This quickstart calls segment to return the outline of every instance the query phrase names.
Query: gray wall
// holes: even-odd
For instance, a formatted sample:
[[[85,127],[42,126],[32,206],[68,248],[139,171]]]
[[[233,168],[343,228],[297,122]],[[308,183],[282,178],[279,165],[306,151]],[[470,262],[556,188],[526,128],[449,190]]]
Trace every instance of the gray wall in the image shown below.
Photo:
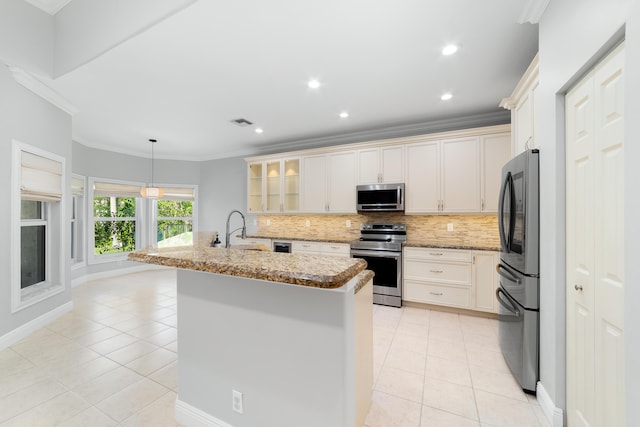
[[[235,209],[246,212],[246,164],[243,158],[232,158],[202,162],[200,166],[199,211],[199,229],[205,231],[218,231],[220,235],[220,240],[224,243],[225,226],[228,213]],[[232,227],[236,228],[242,223],[237,213],[232,220]],[[247,217],[247,226],[251,227],[251,218]]]
[[[536,129],[537,139],[541,147],[541,292],[540,370],[542,383],[557,407],[565,408],[565,303],[565,162],[563,94],[607,49],[609,44],[626,24],[626,102],[625,181],[629,184],[640,181],[640,169],[634,164],[640,157],[640,148],[636,142],[640,134],[640,122],[635,119],[640,111],[640,90],[638,80],[640,64],[640,16],[637,2],[626,0],[565,0],[551,1],[539,25],[540,69],[540,84],[537,96],[536,112],[537,118]],[[634,239],[627,239],[625,251],[625,314],[627,391],[627,425],[640,425],[640,407],[634,403],[640,401],[640,288],[640,272],[634,267],[637,250]],[[627,185],[625,189],[625,225],[628,236],[640,236],[637,220],[640,216],[640,207],[635,186]]]
[[[46,313],[70,301],[69,270],[68,263],[65,264],[65,279],[66,287],[64,292],[11,315],[11,281],[9,236],[11,236],[11,196],[12,140],[18,140],[66,158],[67,194],[70,194],[71,154],[71,117],[59,109],[15,82],[9,70],[0,61],[0,145],[0,188],[4,188],[0,193],[0,226],[3,230],[0,235],[4,236],[4,244],[0,246],[0,337],[5,334]],[[64,230],[53,230],[52,243],[53,251],[58,249],[61,237],[68,238],[70,231],[70,213],[68,196]],[[69,247],[65,242],[65,250]]]

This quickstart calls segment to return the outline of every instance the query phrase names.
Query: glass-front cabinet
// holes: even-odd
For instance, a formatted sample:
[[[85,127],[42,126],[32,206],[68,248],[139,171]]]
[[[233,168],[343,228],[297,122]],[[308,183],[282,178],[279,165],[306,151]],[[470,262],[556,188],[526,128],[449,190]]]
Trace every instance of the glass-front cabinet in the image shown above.
[[[300,159],[296,158],[290,159],[277,159],[260,162],[250,163],[248,169],[248,212],[265,212],[269,213],[286,212],[295,212],[299,210]]]

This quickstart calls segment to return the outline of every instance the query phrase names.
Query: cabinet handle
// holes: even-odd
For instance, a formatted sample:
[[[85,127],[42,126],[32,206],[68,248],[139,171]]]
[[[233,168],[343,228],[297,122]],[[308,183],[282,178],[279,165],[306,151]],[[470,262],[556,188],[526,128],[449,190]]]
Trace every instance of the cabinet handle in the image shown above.
[[[443,273],[443,270],[435,270],[431,269],[430,272],[435,273]]]
[[[482,199],[481,204],[481,210],[484,211],[485,209],[485,203],[484,199]]]
[[[433,256],[441,256],[444,254],[442,253],[438,253],[430,252],[429,254]]]
[[[581,291],[583,290],[583,286],[581,285],[575,284],[574,288],[575,288],[576,291]]]
[[[431,292],[433,291],[429,292],[431,294],[437,296],[441,296],[444,294],[441,292]]]

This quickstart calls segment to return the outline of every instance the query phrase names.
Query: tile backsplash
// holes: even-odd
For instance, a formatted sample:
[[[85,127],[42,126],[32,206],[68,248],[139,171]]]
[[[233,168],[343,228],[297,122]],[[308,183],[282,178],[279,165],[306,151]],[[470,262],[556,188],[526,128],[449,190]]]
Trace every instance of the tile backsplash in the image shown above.
[[[302,214],[294,215],[257,215],[256,233],[261,235],[286,237],[293,236],[301,238],[336,238],[357,239],[360,233],[359,228],[360,224],[369,222],[384,223],[406,223],[409,244],[411,240],[426,240],[438,243],[491,246],[499,247],[498,221],[496,214],[488,215],[410,215],[386,213],[363,215],[354,214],[348,215],[306,215]],[[349,220],[351,227],[346,227]],[[448,225],[453,229],[449,232]]]

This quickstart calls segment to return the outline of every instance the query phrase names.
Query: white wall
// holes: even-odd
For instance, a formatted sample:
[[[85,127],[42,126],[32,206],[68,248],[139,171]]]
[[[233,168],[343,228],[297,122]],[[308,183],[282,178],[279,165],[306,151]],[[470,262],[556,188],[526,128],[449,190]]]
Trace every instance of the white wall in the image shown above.
[[[0,60],[11,65],[16,65],[31,72],[48,77],[52,74],[53,68],[54,20],[50,15],[22,0],[1,0],[0,5]]]
[[[640,168],[633,164],[640,156],[636,137],[640,132],[640,122],[633,118],[638,117],[638,67],[640,63],[640,38],[634,34],[640,30],[640,20],[637,4],[632,14],[633,0],[552,0],[542,18],[539,27],[540,83],[536,103],[536,135],[541,148],[540,162],[541,166],[541,295],[540,368],[541,382],[558,408],[565,408],[565,166],[563,95],[570,86],[575,81],[604,54],[625,24],[628,35],[626,47],[627,63],[626,83],[627,120],[625,180],[629,183],[640,181]],[[640,411],[634,403],[638,401],[639,368],[637,363],[640,353],[638,324],[640,325],[640,292],[637,288],[640,274],[632,270],[638,250],[627,243],[626,258],[626,292],[625,322],[627,350],[627,371],[629,375],[627,404],[628,410],[627,425],[640,425]],[[629,185],[625,188],[626,195],[625,226],[629,234],[640,215],[636,189]]]
[[[70,194],[71,154],[71,117],[53,105],[16,83],[8,69],[0,61],[0,128],[0,189],[0,207],[0,234],[3,238],[3,243],[0,247],[0,337],[38,317],[70,301],[71,295],[69,283],[69,268],[67,263],[64,270],[66,288],[63,292],[34,305],[26,308],[14,314],[11,313],[11,282],[10,255],[11,247],[9,239],[11,235],[11,183],[12,159],[11,152],[13,139],[42,149],[67,159],[66,166],[67,184],[66,193]],[[54,251],[60,244],[60,236],[67,239],[70,234],[70,210],[66,209],[64,230],[54,230],[51,243]],[[69,195],[66,206],[69,206]]]

